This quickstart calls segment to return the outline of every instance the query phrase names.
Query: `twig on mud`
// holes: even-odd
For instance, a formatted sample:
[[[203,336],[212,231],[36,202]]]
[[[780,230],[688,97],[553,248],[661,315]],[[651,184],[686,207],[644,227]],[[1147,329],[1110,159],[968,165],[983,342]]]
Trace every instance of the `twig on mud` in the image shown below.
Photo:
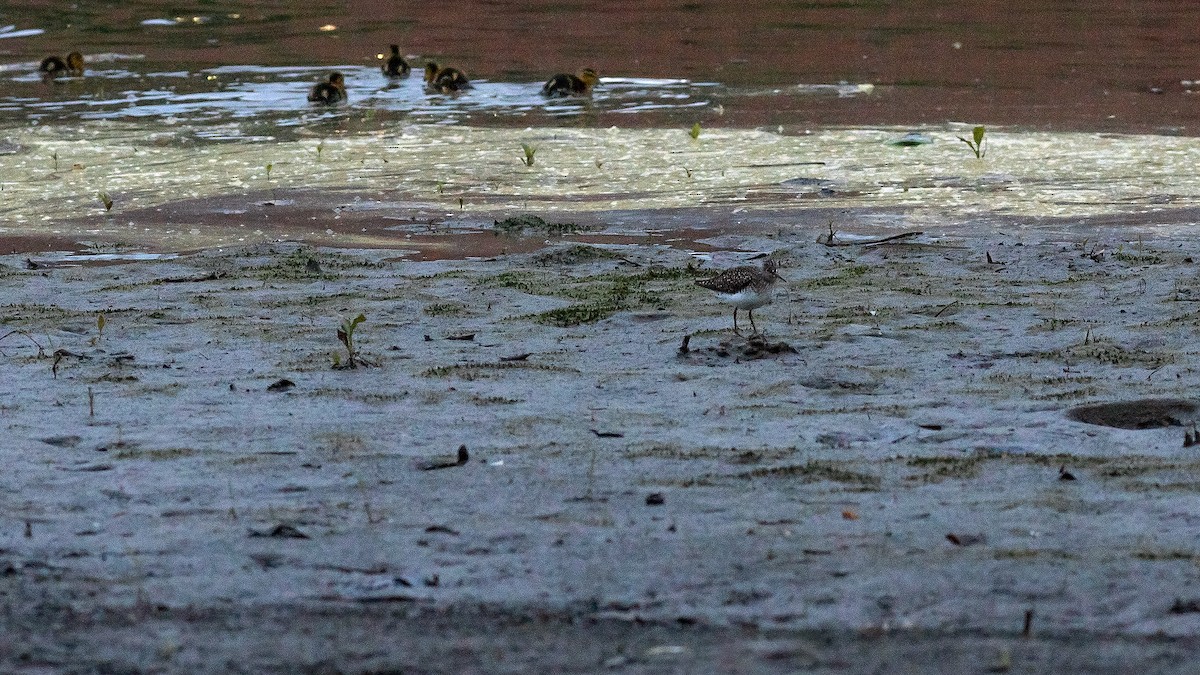
[[[601,438],[623,438],[625,434],[618,432],[602,431],[595,429],[590,429],[591,433],[593,433],[596,437]]]
[[[84,359],[91,358],[89,355],[74,353],[66,349],[60,348],[53,353],[54,359],[52,365],[52,372],[55,379],[57,378],[58,368],[61,361],[66,357],[74,357]]]
[[[937,318],[941,316],[946,310],[960,302],[956,299],[941,308],[932,318]]]
[[[0,341],[1,341],[10,336],[16,334],[26,337],[38,350],[37,358],[45,358],[44,347],[28,333],[26,331],[19,329],[14,329],[0,337]]]
[[[870,246],[923,235],[923,231],[910,231],[874,240],[844,242],[834,241],[835,234],[830,223],[830,235],[824,240],[818,239],[819,242],[829,247],[856,246]]]
[[[161,280],[161,283],[181,283],[198,282],[218,280],[224,277],[226,273],[214,271],[204,275],[196,276],[168,277]]]

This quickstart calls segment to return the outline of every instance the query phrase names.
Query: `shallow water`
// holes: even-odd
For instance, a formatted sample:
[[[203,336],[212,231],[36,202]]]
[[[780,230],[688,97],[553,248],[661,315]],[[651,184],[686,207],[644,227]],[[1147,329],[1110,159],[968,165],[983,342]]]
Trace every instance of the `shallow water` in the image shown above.
[[[359,2],[259,3],[249,10],[238,4],[91,3],[63,10],[58,3],[29,2],[0,16],[0,236],[15,249],[38,250],[49,241],[105,241],[162,251],[288,236],[341,245],[411,246],[415,235],[390,229],[392,220],[456,225],[427,236],[462,238],[513,211],[583,214],[702,208],[709,226],[735,226],[753,212],[842,211],[842,224],[870,228],[1006,219],[1008,223],[1164,214],[1171,227],[1189,226],[1199,187],[1191,175],[1198,153],[1189,135],[1200,129],[1200,106],[1192,105],[1192,78],[1200,78],[1200,48],[1185,32],[1200,21],[1200,7],[1185,3],[1091,3],[1086,8],[1035,2],[970,5],[928,0],[898,6],[873,0],[828,3],[651,3],[595,14],[591,4],[493,1],[446,8],[433,2],[400,9]],[[380,51],[397,42],[417,68],[429,57],[468,70],[476,87],[456,97],[427,93],[418,75],[391,82],[379,73]],[[604,78],[590,98],[546,100],[538,91],[549,73],[595,66]],[[73,49],[88,55],[86,76],[44,83],[35,71],[42,56]],[[307,103],[307,89],[335,69],[346,75],[350,101],[331,108]],[[957,140],[974,122],[988,125],[990,153],[980,162]],[[619,236],[656,229],[650,221],[613,227],[597,214],[591,227]],[[910,148],[891,144],[912,129],[934,142]],[[523,166],[521,144],[537,148],[534,166]],[[100,192],[114,200],[105,212]],[[886,219],[863,210],[888,210]],[[698,122],[700,138],[686,134]]]
[[[376,97],[388,109],[406,109],[406,87],[388,94],[380,78],[371,77],[387,44],[397,42],[418,66],[430,58],[464,69],[476,79],[494,84],[491,105],[477,106],[470,96],[439,109],[473,123],[522,123],[519,115],[491,114],[510,108],[542,108],[529,94],[552,73],[593,66],[605,77],[686,80],[696,86],[647,92],[646,103],[679,94],[720,103],[700,121],[730,125],[922,125],[952,121],[1071,130],[1197,132],[1200,110],[1189,94],[1200,75],[1200,45],[1190,35],[1200,22],[1200,4],[1158,0],[1132,4],[1115,0],[1078,4],[1023,0],[1006,3],[959,3],[946,0],[733,3],[727,1],[651,2],[597,9],[581,1],[426,3],[398,6],[360,1],[232,3],[95,2],[72,5],[36,0],[0,12],[0,79],[9,113],[25,110],[22,100],[108,98],[153,90],[191,96],[228,101],[210,108],[225,113],[240,96],[249,111],[263,95],[287,109],[305,90],[303,80],[335,67],[353,71],[352,100],[361,103]],[[94,62],[86,86],[70,86],[61,96],[38,85],[31,69],[44,55],[79,49]],[[615,99],[592,110],[599,125],[649,126],[682,121],[669,116],[621,114],[639,96],[625,88],[605,87]],[[815,97],[809,87],[843,83],[876,85],[879,95],[867,98]],[[162,96],[157,114],[172,115]],[[59,103],[57,114],[79,107]]]
[[[903,147],[904,129],[828,129],[798,136],[765,130],[707,129],[693,140],[686,129],[493,128],[412,123],[373,132],[336,124],[327,135],[290,140],[211,142],[189,128],[148,130],[146,124],[91,122],[70,130],[38,125],[9,133],[10,154],[0,156],[0,190],[7,210],[1,236],[51,236],[113,242],[155,250],[177,250],[289,238],[341,246],[417,247],[422,236],[439,240],[491,230],[492,221],[517,213],[538,213],[555,222],[585,222],[589,236],[601,233],[619,237],[683,227],[738,228],[749,222],[767,228],[796,222],[805,211],[822,214],[814,238],[830,220],[840,230],[918,229],[942,231],[1002,224],[1006,227],[1083,226],[1097,217],[1160,224],[1162,230],[1195,226],[1200,180],[1192,170],[1200,158],[1200,139],[1158,136],[1006,131],[991,131],[986,158],[977,160],[956,137],[970,128],[927,129],[928,144]],[[534,165],[524,165],[522,143],[536,149]],[[101,192],[113,203],[106,211]],[[669,215],[682,208],[686,219]]]

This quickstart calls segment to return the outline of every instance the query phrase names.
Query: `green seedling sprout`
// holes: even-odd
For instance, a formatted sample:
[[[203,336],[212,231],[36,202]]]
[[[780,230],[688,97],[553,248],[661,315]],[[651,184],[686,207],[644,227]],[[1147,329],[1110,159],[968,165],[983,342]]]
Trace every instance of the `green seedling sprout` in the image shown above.
[[[690,137],[695,140],[699,138],[701,131],[701,126],[699,122],[696,122],[693,126],[689,132]]]
[[[58,156],[57,151],[52,152],[52,157],[54,165],[54,171],[57,172],[59,168]]]
[[[318,161],[321,161],[324,145],[324,140],[322,139],[316,147],[316,151],[318,156]]]
[[[114,203],[110,196],[109,196],[107,192],[101,191],[97,195],[98,199],[102,202],[106,212],[110,212]]]
[[[526,143],[522,143],[521,146],[524,152],[525,158],[521,161],[528,167],[534,166],[535,156],[538,148],[536,146],[532,146]]]
[[[358,325],[366,320],[365,315],[361,313],[352,319],[344,319],[337,331],[337,337],[347,350],[347,363],[342,364],[338,355],[334,355],[334,368],[343,369],[352,369],[357,368],[359,364],[370,365],[359,357],[354,342],[354,333]]]
[[[106,319],[105,315],[101,313],[97,317],[97,325],[98,333],[97,340],[102,339],[104,330],[106,323]]]
[[[985,131],[985,127],[981,125],[973,127],[973,141],[959,135],[958,139],[968,145],[974,153],[977,159],[982,159],[986,153],[983,146]]]
[[[266,179],[269,183],[271,176],[271,172],[273,168],[273,163],[269,163],[265,165]]]

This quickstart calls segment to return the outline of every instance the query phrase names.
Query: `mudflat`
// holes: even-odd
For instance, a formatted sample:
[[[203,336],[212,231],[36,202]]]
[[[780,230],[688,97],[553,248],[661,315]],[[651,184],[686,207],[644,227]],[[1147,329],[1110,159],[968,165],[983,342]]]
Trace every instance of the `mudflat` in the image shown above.
[[[772,226],[734,232],[738,206],[685,211],[697,244],[732,253],[696,257],[694,245],[580,243],[534,220],[490,236],[539,240],[540,250],[475,258],[417,260],[392,250],[324,248],[284,241],[214,249],[162,260],[68,268],[55,256],[4,256],[0,287],[7,304],[0,397],[5,423],[0,591],[6,608],[0,654],[5,670],[296,671],[456,670],[482,672],[858,669],[1116,672],[1151,660],[1165,671],[1187,669],[1197,634],[1194,387],[1197,280],[1193,236],[1159,237],[1135,220],[1013,229],[969,219],[883,242],[832,227],[810,209],[771,211]],[[772,254],[785,277],[772,304],[755,311],[763,336],[733,335],[731,309],[694,280]],[[1069,414],[1073,406],[1122,401],[1116,426],[1102,413]],[[640,213],[647,226],[682,215],[664,208]],[[846,211],[840,223],[882,214]]]

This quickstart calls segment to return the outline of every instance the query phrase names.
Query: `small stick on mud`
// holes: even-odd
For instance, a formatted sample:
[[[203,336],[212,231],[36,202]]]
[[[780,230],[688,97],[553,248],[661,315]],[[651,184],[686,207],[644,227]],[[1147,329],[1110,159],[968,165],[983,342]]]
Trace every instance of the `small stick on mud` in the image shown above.
[[[1,341],[15,334],[23,336],[33,344],[37,349],[38,353],[37,358],[44,358],[45,354],[43,346],[28,333],[26,331],[19,329],[14,329],[0,337],[0,341]]]
[[[689,334],[683,337],[681,344],[678,350],[680,355],[684,355],[688,354],[690,350],[689,345],[691,335]]]
[[[941,316],[945,311],[956,304],[960,301],[957,299],[944,306],[935,314],[933,318],[937,318]]]
[[[596,437],[601,438],[623,438],[625,434],[618,432],[614,432],[602,431],[595,429],[589,429]]]
[[[861,241],[852,241],[848,242],[834,241],[835,235],[832,226],[830,222],[830,233],[827,239],[818,241],[826,246],[831,247],[854,246],[869,246],[881,244],[923,235],[923,231],[913,231],[905,232],[880,239]]]
[[[1034,615],[1033,609],[1027,609],[1024,614],[1024,621],[1022,633],[1022,637],[1029,638],[1032,634],[1032,623]]]
[[[225,276],[224,272],[213,271],[199,276],[191,276],[169,277],[162,279],[160,283],[190,283],[219,280]]]

